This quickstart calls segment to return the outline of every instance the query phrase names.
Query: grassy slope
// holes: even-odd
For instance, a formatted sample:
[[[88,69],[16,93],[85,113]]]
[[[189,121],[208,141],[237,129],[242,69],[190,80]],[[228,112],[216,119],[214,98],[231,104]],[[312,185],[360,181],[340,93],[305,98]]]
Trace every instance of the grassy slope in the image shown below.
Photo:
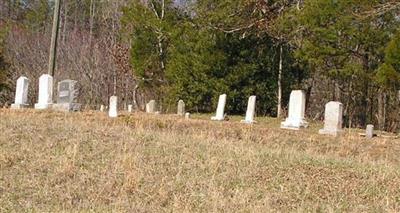
[[[29,111],[16,112],[0,109],[0,212],[29,210],[38,211],[133,211],[137,212],[172,211],[197,211],[201,212],[220,211],[254,212],[258,210],[267,211],[400,211],[400,140],[391,138],[376,139],[369,141],[359,137],[357,133],[349,132],[339,138],[317,135],[318,124],[313,124],[310,129],[298,132],[279,129],[279,121],[272,119],[262,119],[257,125],[247,126],[234,121],[218,123],[199,119],[187,121],[173,116],[151,116],[143,114],[135,114],[114,119],[107,118],[105,114],[90,112],[70,114]]]

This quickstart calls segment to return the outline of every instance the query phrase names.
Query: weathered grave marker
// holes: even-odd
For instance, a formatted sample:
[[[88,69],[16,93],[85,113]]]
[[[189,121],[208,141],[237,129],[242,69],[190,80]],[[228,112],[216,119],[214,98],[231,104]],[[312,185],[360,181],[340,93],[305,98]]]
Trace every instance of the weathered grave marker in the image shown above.
[[[281,123],[281,128],[288,129],[298,130],[303,127],[305,128],[308,127],[308,123],[305,120],[305,112],[306,96],[304,91],[300,90],[295,90],[290,93],[289,107],[289,113],[288,117],[285,121]]]
[[[374,136],[374,125],[367,125],[366,132],[366,138],[368,139],[372,139]]]
[[[336,136],[341,132],[342,132],[343,114],[343,104],[339,102],[335,102],[333,101],[326,104],[325,109],[324,124],[324,128],[320,130],[319,131],[320,134],[326,134]]]
[[[39,92],[38,103],[35,104],[35,109],[46,109],[50,108],[53,104],[53,77],[47,74],[43,74],[39,79]]]
[[[53,109],[63,111],[79,111],[81,108],[81,104],[77,103],[77,99],[79,94],[79,91],[77,81],[71,80],[67,79],[69,80],[64,80],[59,82],[58,84],[57,91],[57,104],[53,104]]]
[[[17,81],[15,97],[15,103],[11,105],[11,108],[14,109],[18,109],[25,108],[29,106],[27,102],[28,102],[28,93],[29,83],[29,79],[23,76],[21,76]]]
[[[128,105],[128,112],[131,113],[132,113],[133,109],[133,105]]]
[[[191,118],[191,114],[189,113],[185,113],[185,119],[190,119]]]
[[[154,100],[152,100],[146,104],[146,113],[155,113],[156,111],[156,101]]]
[[[118,117],[117,107],[117,103],[118,99],[117,96],[111,96],[109,102],[110,102],[109,105],[109,117],[116,118],[114,117]]]
[[[177,114],[180,116],[184,116],[185,114],[185,104],[183,100],[179,100],[178,105]]]
[[[210,119],[212,120],[217,121],[223,121],[225,118],[224,114],[224,110],[225,108],[227,95],[225,94],[223,94],[219,96],[218,106],[217,107],[216,116],[214,116]]]
[[[256,96],[250,96],[248,102],[248,104],[245,119],[245,120],[240,121],[243,123],[251,124],[255,122],[254,120],[255,112],[256,100]]]
[[[103,112],[104,112],[105,108],[105,106],[103,105],[100,106],[100,111]]]

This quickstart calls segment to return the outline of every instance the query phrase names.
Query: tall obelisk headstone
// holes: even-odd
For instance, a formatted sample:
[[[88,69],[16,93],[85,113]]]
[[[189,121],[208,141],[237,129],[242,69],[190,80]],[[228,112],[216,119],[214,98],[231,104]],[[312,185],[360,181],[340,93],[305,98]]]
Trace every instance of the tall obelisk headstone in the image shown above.
[[[185,116],[185,104],[183,100],[179,100],[178,105],[177,114],[180,116]]]
[[[38,103],[35,104],[35,109],[47,109],[51,107],[53,103],[53,77],[47,74],[43,74],[39,79],[39,92]]]
[[[288,117],[285,121],[281,123],[281,128],[288,129],[298,130],[303,127],[304,128],[308,127],[308,123],[305,120],[305,112],[306,96],[304,91],[300,90],[295,90],[291,92],[289,103],[289,113]]]
[[[21,76],[17,81],[15,97],[15,103],[11,105],[11,108],[14,109],[18,109],[25,108],[29,106],[27,102],[28,102],[28,93],[29,83],[29,79],[23,76]]]
[[[243,123],[251,124],[255,122],[254,119],[255,114],[256,100],[256,96],[250,96],[248,102],[248,104],[245,119],[245,120],[240,121]]]
[[[333,101],[328,103],[327,103],[325,107],[324,128],[320,130],[319,131],[320,134],[326,134],[336,136],[341,132],[342,132],[343,116],[343,104],[339,102],[335,102]]]
[[[146,113],[156,113],[156,101],[154,100],[152,100],[146,104]]]
[[[225,94],[223,94],[219,96],[219,99],[217,108],[216,112],[216,116],[213,116],[211,119],[211,120],[216,121],[223,121],[225,118],[224,113],[226,102],[227,95]]]
[[[117,107],[117,103],[118,99],[117,96],[111,96],[109,102],[110,102],[109,105],[109,117],[113,118],[118,117]]]

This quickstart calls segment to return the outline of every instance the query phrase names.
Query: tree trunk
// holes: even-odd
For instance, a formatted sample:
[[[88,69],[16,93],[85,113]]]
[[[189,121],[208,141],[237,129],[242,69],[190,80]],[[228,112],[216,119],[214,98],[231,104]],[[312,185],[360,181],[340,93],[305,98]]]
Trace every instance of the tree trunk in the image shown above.
[[[283,61],[283,48],[281,44],[280,49],[280,55],[279,64],[278,81],[278,93],[277,116],[279,119],[282,115],[282,79]]]
[[[51,43],[49,59],[48,74],[54,77],[54,72],[56,63],[57,47],[57,41],[59,28],[60,4],[60,0],[55,0],[54,16],[53,21],[52,35],[51,39]]]
[[[89,41],[90,49],[92,49],[92,43],[93,31],[94,19],[95,9],[95,5],[93,1],[94,0],[91,0],[90,3],[90,22],[89,37]]]
[[[62,38],[62,42],[63,46],[65,44],[67,35],[66,34],[67,29],[68,17],[68,9],[66,1],[63,2],[64,9],[64,13],[63,11],[64,15],[63,26]]]

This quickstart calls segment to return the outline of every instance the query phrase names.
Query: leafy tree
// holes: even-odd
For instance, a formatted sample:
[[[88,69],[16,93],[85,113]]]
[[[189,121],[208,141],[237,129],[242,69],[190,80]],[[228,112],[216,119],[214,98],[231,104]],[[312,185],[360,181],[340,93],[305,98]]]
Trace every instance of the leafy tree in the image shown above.
[[[227,112],[232,113],[243,113],[247,105],[247,98],[251,95],[258,95],[257,110],[259,114],[276,114],[276,97],[279,54],[278,41],[270,36],[267,32],[258,29],[258,24],[262,25],[262,21],[257,21],[259,14],[251,18],[253,8],[258,6],[253,2],[239,1],[238,4],[231,4],[227,1],[211,1],[198,1],[195,7],[191,21],[183,26],[177,26],[176,35],[172,37],[172,46],[168,60],[167,71],[170,91],[168,92],[172,104],[180,98],[188,101],[189,108],[205,111],[212,111],[217,103],[219,94],[228,93],[228,99]],[[294,78],[295,68],[288,65],[287,73],[285,75],[285,86]],[[291,60],[290,50],[286,49],[284,54],[285,64]],[[284,91],[286,98],[292,87],[288,86]]]
[[[164,0],[152,0],[144,2],[137,0],[132,0],[130,4],[123,10],[124,14],[122,20],[123,26],[125,27],[131,43],[131,63],[134,69],[135,74],[140,81],[141,87],[151,89],[152,89],[159,98],[163,92],[163,88],[167,83],[165,77],[165,71],[167,64],[167,57],[170,45],[170,34],[176,24],[183,19],[178,8],[174,5],[172,1]]]

